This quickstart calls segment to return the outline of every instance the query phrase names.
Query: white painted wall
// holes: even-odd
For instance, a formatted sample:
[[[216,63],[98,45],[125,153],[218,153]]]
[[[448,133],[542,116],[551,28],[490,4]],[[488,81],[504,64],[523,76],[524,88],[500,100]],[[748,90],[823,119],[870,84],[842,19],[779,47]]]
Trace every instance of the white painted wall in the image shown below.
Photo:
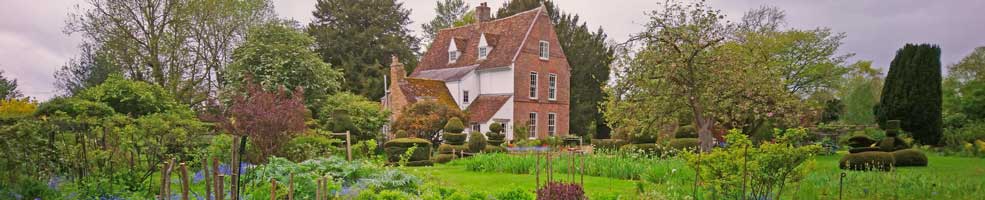
[[[456,81],[445,82],[446,86],[454,99],[457,105],[463,110],[467,108],[469,104],[464,104],[462,96],[464,91],[469,91],[469,103],[474,102],[477,97],[480,93],[479,80],[475,71],[471,71],[460,80]]]
[[[492,70],[484,71],[479,72],[479,80],[480,90],[482,94],[512,94],[514,87],[514,75],[512,65],[511,67]]]

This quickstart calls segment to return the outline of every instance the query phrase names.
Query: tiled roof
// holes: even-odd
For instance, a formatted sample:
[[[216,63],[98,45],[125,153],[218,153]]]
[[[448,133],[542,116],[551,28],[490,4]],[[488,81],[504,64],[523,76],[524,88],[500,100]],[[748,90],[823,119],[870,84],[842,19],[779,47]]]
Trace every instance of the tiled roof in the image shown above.
[[[510,98],[513,95],[509,94],[482,94],[477,97],[469,106],[467,110],[469,117],[469,122],[477,122],[479,123],[488,121]]]
[[[433,69],[432,70],[416,71],[410,75],[411,77],[418,78],[438,80],[446,81],[455,81],[459,80],[477,67],[476,64],[472,66],[458,67],[453,68]]]
[[[444,82],[439,80],[412,78],[409,77],[404,79],[399,85],[401,90],[409,103],[414,103],[419,100],[428,99],[432,99],[436,100],[440,103],[442,103],[452,107],[458,107],[454,99],[449,92]]]
[[[437,69],[477,66],[477,69],[485,69],[506,66],[512,63],[514,58],[533,24],[539,15],[546,15],[541,8],[523,12],[505,18],[484,22],[478,22],[464,26],[440,30],[421,60],[414,72]],[[488,54],[486,59],[478,60],[477,50],[480,38],[485,32],[487,43],[493,48]],[[449,63],[448,50],[450,43],[454,40],[460,53],[459,58],[453,63]]]

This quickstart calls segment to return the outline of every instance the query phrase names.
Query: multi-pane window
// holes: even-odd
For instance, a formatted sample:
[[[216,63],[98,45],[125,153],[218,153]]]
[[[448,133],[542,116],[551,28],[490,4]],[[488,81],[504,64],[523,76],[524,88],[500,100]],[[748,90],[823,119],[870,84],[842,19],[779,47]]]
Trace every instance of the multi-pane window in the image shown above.
[[[548,96],[548,99],[551,100],[556,100],[556,91],[557,75],[555,74],[549,74]]]
[[[529,112],[528,129],[528,133],[531,138],[535,138],[536,137],[537,123],[537,113],[535,112],[531,112],[530,114]]]
[[[556,113],[548,113],[547,118],[547,127],[548,135],[550,136],[554,136],[556,132]]]
[[[469,91],[465,90],[464,92],[463,90],[462,101],[464,104],[468,104],[469,102],[470,97],[469,96]]]
[[[488,54],[488,47],[486,46],[480,46],[478,50],[478,56],[480,60],[486,58]]]
[[[472,131],[476,131],[477,132],[481,131],[481,124],[475,123],[473,124],[472,125]]]
[[[540,41],[539,46],[539,54],[541,59],[548,59],[549,57],[549,43],[546,41]]]
[[[456,62],[456,61],[458,58],[459,54],[458,53],[460,52],[456,51],[449,51],[449,62],[451,63]]]
[[[531,71],[533,72],[530,72],[530,80],[529,87],[530,85],[529,94],[529,98],[532,99],[537,99],[537,92],[538,74],[539,73]]]

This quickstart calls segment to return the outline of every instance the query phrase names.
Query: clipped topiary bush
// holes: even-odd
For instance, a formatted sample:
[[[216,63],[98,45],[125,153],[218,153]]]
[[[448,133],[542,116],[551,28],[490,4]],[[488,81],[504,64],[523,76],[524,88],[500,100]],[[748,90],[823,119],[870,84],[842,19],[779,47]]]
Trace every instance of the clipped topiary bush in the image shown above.
[[[495,122],[491,124],[489,128],[491,132],[496,133],[502,133],[502,132],[504,129],[503,123]]]
[[[856,148],[853,148],[849,149],[849,153],[857,153],[873,151],[883,151],[878,147],[860,147]]]
[[[677,130],[675,134],[675,138],[698,138],[698,136],[693,125],[687,125],[683,126],[680,126]]]
[[[499,146],[495,146],[487,145],[483,150],[483,152],[488,153],[500,153],[507,152],[507,149],[503,147]]]
[[[490,145],[496,146],[500,146],[501,144],[505,143],[505,139],[506,135],[498,132],[492,131],[487,133],[486,134],[486,135],[488,139],[487,143]]]
[[[902,149],[904,150],[893,151],[892,154],[895,160],[895,166],[928,166],[928,159],[926,155],[922,152],[916,149]]]
[[[620,148],[628,143],[627,141],[620,139],[593,139],[591,142],[594,147],[594,148],[603,149],[610,149],[612,150]]]
[[[673,149],[678,150],[692,150],[692,151],[699,148],[700,143],[699,139],[695,138],[678,138],[670,140],[669,146]]]
[[[385,154],[387,155],[387,161],[391,163],[399,162],[401,158],[409,148],[416,146],[416,148],[410,157],[408,161],[412,162],[415,161],[426,161],[430,162],[431,148],[431,143],[425,139],[415,138],[400,138],[394,139],[383,144]]]
[[[464,145],[460,145],[440,144],[437,150],[439,154],[452,154],[452,153],[456,154],[460,152],[466,151],[468,150],[468,146]]]
[[[434,163],[446,163],[457,158],[458,156],[454,154],[440,154],[431,158],[431,161]]]
[[[888,152],[874,151],[856,153],[845,155],[839,162],[839,168],[850,170],[865,170],[863,171],[876,170],[888,171],[893,168],[895,161],[893,154]]]
[[[486,140],[485,136],[481,133],[476,131],[474,131],[470,133],[468,142],[469,152],[473,153],[477,153],[480,152],[485,149],[486,145]]]
[[[446,124],[443,129],[444,132],[457,133],[461,133],[463,132],[465,127],[463,123],[460,118],[455,117],[451,117]]]
[[[467,135],[462,133],[451,133],[445,132],[442,136],[444,143],[454,145],[462,145],[466,142]]]
[[[851,147],[859,148],[860,147],[869,147],[877,142],[875,139],[866,135],[856,135],[848,139],[848,145]]]
[[[406,131],[402,130],[399,130],[395,133],[395,137],[398,138],[408,138],[409,136],[409,135]]]

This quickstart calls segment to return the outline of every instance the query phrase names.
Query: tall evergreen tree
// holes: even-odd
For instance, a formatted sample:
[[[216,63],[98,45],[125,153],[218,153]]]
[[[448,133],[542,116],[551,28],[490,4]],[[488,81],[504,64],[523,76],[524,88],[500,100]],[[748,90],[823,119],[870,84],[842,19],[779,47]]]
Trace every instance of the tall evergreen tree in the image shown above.
[[[521,12],[537,8],[544,5],[553,23],[561,46],[567,56],[567,60],[571,68],[571,82],[576,84],[571,84],[569,109],[571,113],[578,113],[571,115],[569,121],[571,133],[580,135],[595,134],[595,138],[609,138],[609,128],[604,121],[599,108],[600,102],[604,101],[605,95],[601,88],[609,81],[610,65],[614,58],[614,50],[612,46],[606,44],[607,36],[601,28],[593,32],[587,26],[585,22],[579,21],[579,16],[560,12],[552,1],[536,0],[514,0],[504,4],[497,12],[497,17],[506,17]]]
[[[357,94],[365,96],[371,99],[378,99],[382,97],[385,85],[383,78],[388,72],[389,68],[382,66],[390,61],[390,56],[395,55],[408,62],[404,64],[407,72],[412,71],[417,63],[418,39],[411,35],[407,27],[411,22],[409,18],[410,11],[394,0],[318,0],[313,21],[308,28],[308,33],[316,39],[316,50],[321,56],[324,61],[343,71],[345,80],[342,87]]]
[[[901,48],[897,53],[891,64],[883,89],[880,104],[876,112],[880,126],[885,126],[886,120],[901,120],[901,128],[905,131],[912,133],[914,138],[922,144],[937,145],[940,141],[942,134],[942,89],[941,64],[940,60],[941,50],[937,45],[923,44],[918,45],[908,44]]]

